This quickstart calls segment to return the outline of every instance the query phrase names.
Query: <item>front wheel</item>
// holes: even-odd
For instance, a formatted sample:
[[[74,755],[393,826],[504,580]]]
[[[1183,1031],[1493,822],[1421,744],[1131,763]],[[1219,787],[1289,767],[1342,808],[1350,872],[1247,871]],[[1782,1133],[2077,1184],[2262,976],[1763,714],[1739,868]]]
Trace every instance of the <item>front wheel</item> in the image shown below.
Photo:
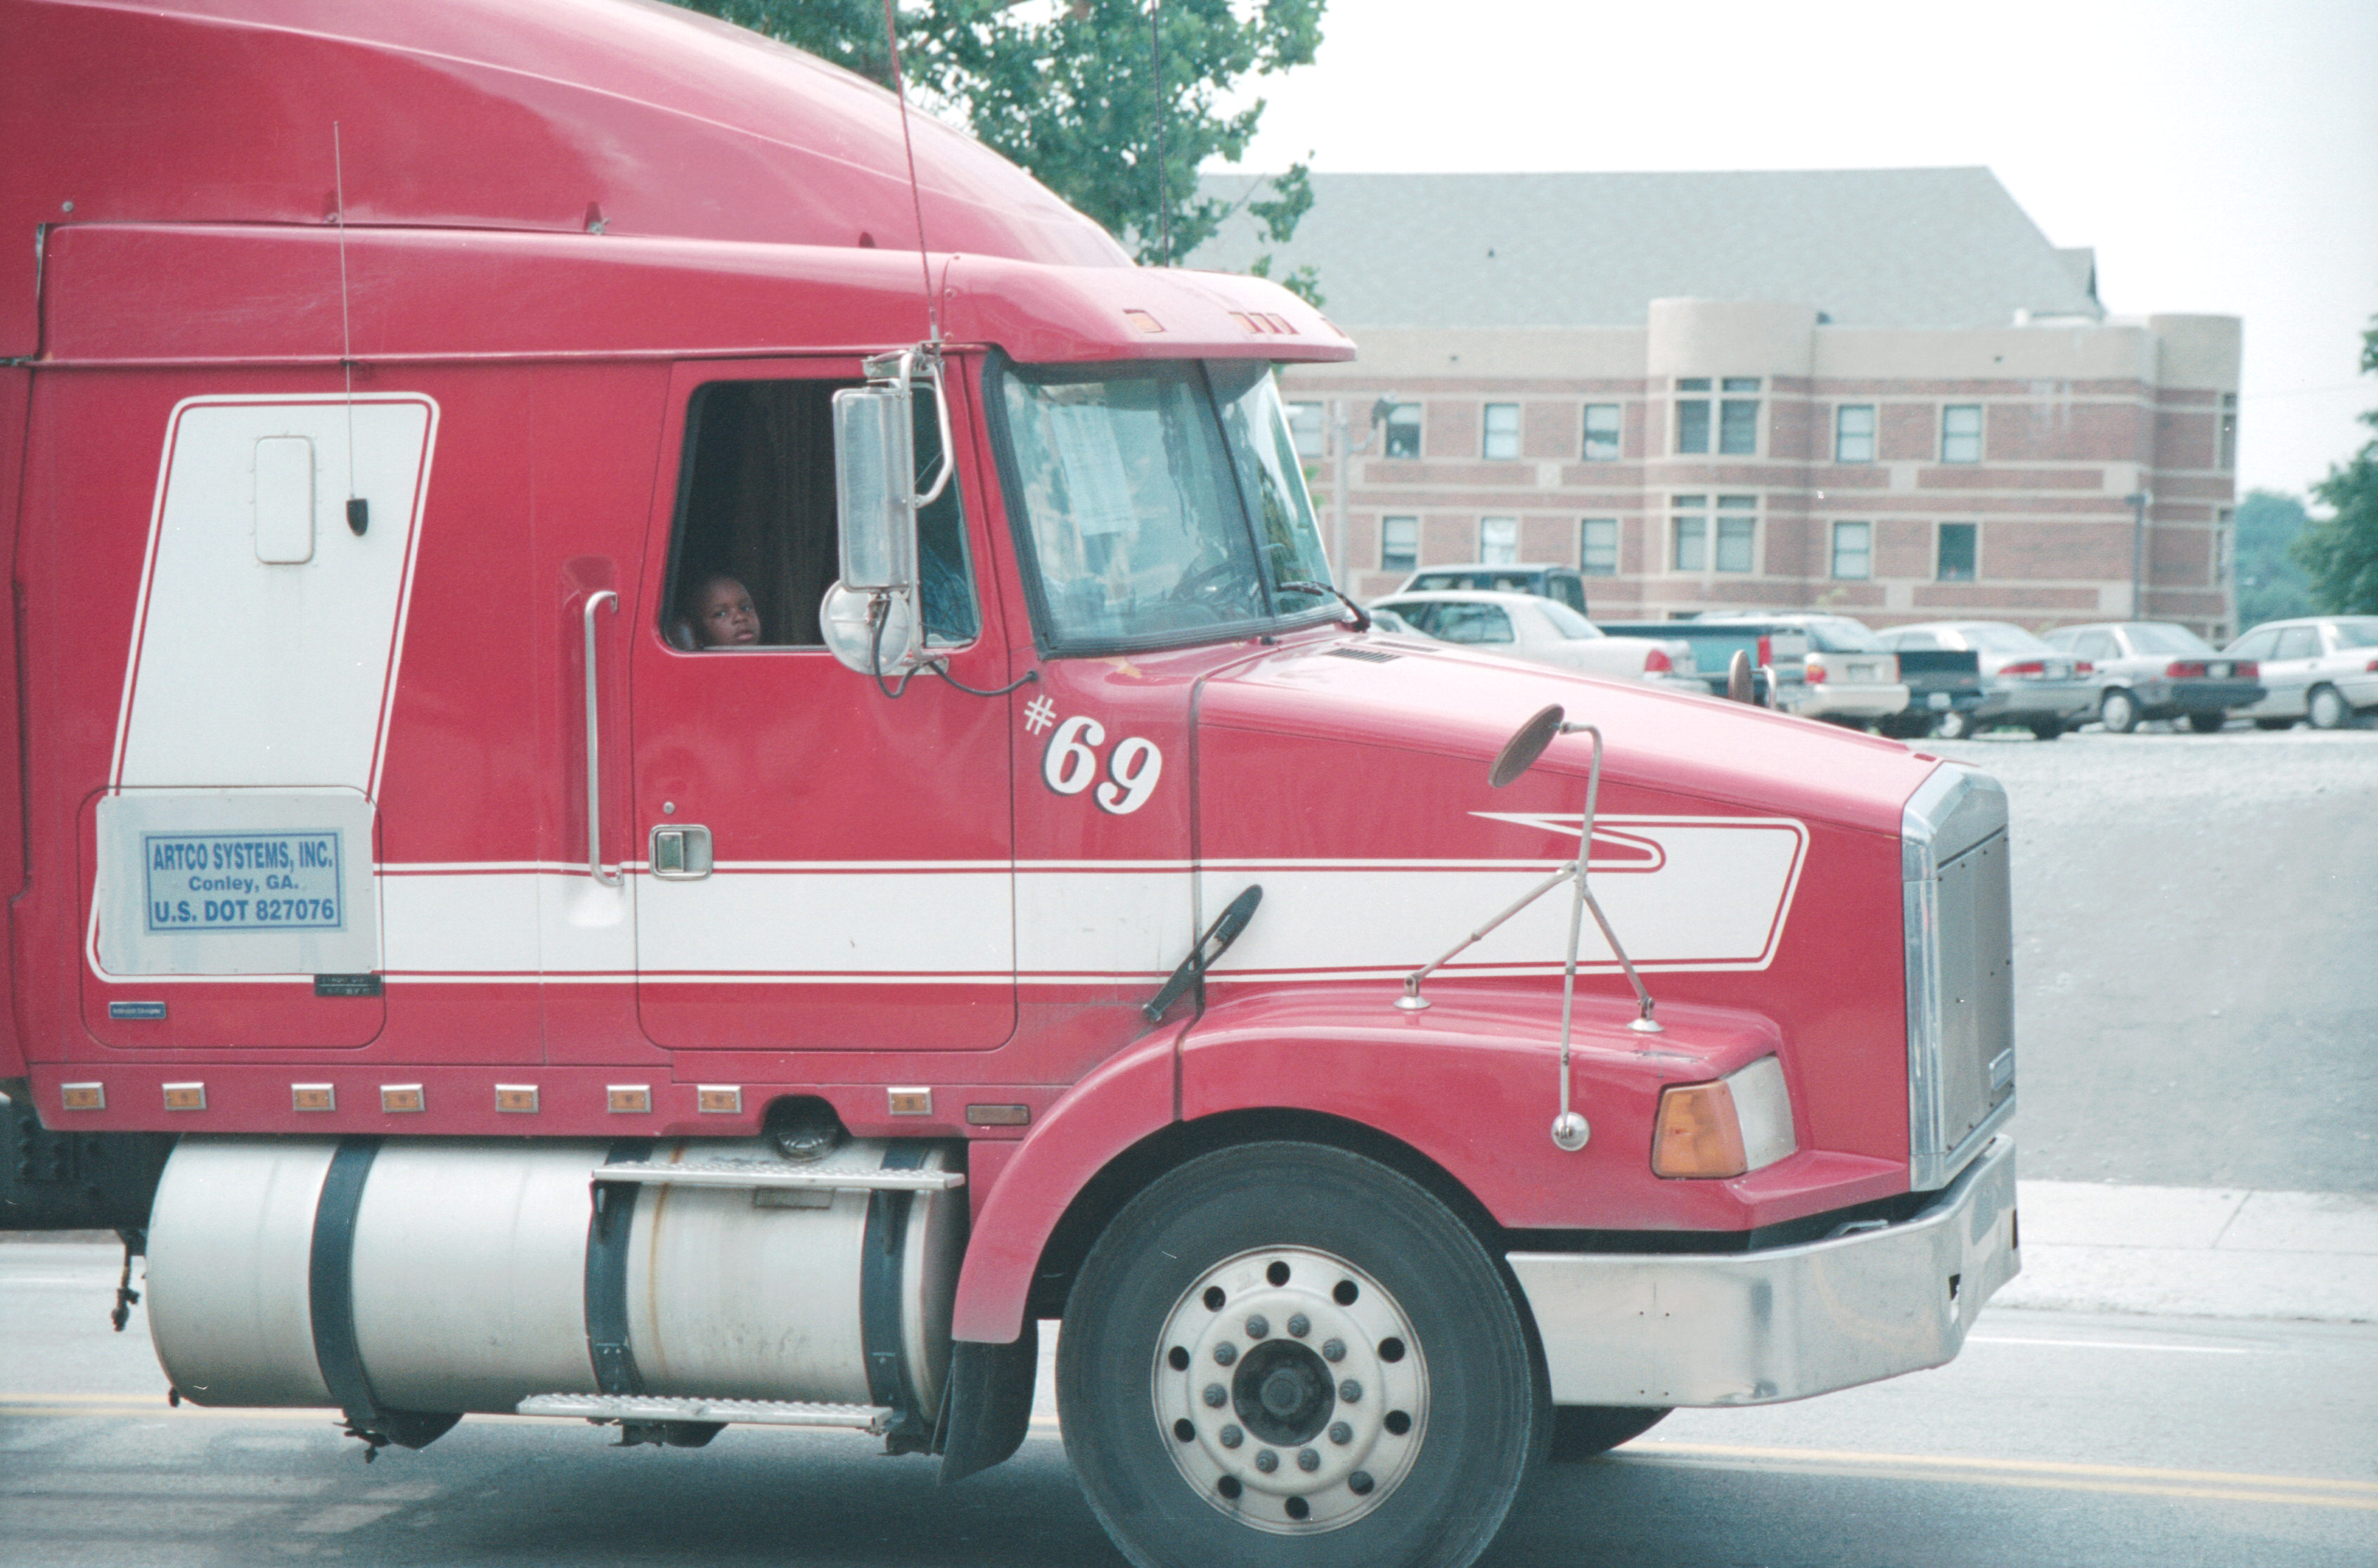
[[[1065,1448],[1093,1510],[1127,1559],[1141,1568],[1210,1568],[1224,1562],[1330,1568],[1465,1568],[1490,1544],[1550,1435],[1552,1405],[1510,1288],[1475,1234],[1426,1190],[1376,1163],[1333,1148],[1274,1142],[1205,1155],[1159,1179],[1123,1209],[1091,1251],[1069,1298],[1057,1360],[1058,1394]]]
[[[2030,726],[2036,738],[2042,741],[2052,741],[2060,737],[2066,731],[2066,725],[2060,722],[2036,723]]]
[[[2204,735],[2219,733],[2226,725],[2228,715],[2224,712],[2200,712],[2188,715],[2188,724],[2194,733]]]
[[[2135,697],[2124,688],[2111,688],[2105,692],[2101,700],[2100,721],[2107,733],[2126,734],[2135,729],[2140,718],[2140,708]]]
[[[2353,718],[2353,708],[2334,687],[2323,686],[2312,690],[2308,700],[2307,719],[2312,728],[2324,730],[2343,728]]]
[[[1937,738],[1951,740],[1968,738],[1974,732],[1976,727],[1972,717],[1964,710],[1952,709],[1940,713],[1934,723],[1932,732]]]

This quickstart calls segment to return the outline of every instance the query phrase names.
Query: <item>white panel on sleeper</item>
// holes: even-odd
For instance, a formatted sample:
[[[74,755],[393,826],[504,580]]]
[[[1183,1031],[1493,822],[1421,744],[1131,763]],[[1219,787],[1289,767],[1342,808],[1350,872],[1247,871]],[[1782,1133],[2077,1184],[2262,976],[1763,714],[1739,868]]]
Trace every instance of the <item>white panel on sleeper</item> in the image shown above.
[[[438,411],[426,396],[402,394],[358,399],[194,400],[178,408],[169,432],[142,610],[128,676],[116,783],[126,787],[345,787],[370,793],[396,667],[413,547]],[[368,501],[368,530],[359,537],[346,525],[344,500],[351,493]],[[311,516],[291,516],[301,488]]]

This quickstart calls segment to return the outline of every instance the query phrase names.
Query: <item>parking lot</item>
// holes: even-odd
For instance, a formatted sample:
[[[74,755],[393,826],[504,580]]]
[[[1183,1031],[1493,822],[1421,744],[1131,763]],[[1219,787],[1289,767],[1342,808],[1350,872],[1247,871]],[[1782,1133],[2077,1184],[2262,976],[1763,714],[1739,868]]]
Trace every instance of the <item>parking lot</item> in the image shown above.
[[[2239,724],[2214,736],[2168,733],[2159,724],[2122,736],[2089,729],[2047,743],[2017,731],[1918,748],[1989,770],[2009,788],[2014,848],[2017,1018],[2024,1175],[2059,1179],[2313,1191],[2378,1191],[2378,728],[2262,732]]]

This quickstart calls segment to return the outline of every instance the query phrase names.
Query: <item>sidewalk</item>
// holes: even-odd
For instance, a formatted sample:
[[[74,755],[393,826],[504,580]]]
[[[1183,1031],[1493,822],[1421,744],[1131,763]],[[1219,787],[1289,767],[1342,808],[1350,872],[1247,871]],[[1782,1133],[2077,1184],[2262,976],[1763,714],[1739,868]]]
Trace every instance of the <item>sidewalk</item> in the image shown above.
[[[2024,1272],[1991,1299],[1997,1306],[2108,1312],[2378,1323],[2378,1195],[2161,1187],[2024,1180],[2017,1183]]]

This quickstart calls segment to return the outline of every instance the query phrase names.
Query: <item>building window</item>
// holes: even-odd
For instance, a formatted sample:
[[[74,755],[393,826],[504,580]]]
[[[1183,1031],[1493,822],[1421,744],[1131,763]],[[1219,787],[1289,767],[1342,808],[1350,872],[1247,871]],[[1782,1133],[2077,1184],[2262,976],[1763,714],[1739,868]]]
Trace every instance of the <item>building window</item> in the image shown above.
[[[1676,571],[1700,572],[1707,569],[1708,520],[1708,497],[1699,495],[1687,495],[1672,497],[1672,567]]]
[[[1939,525],[1937,579],[1942,581],[1974,581],[1976,578],[1977,524],[1970,522],[1944,522]]]
[[[1717,571],[1747,573],[1754,569],[1757,498],[1749,496],[1719,497],[1715,564]]]
[[[1837,408],[1834,461],[1844,463],[1874,461],[1876,454],[1876,407],[1870,405],[1842,405]]]
[[[1582,575],[1609,577],[1616,575],[1618,552],[1617,521],[1614,519],[1585,519],[1580,525],[1579,568]]]
[[[1676,420],[1676,451],[1681,454],[1706,454],[1710,451],[1711,411],[1709,397],[1704,395],[1697,397],[1680,396],[1675,403]],[[1707,394],[1712,387],[1709,377],[1687,377],[1676,379],[1675,388],[1679,394]]]
[[[2218,430],[2218,446],[2216,466],[2221,471],[2228,472],[2235,470],[2238,415],[2238,396],[2234,393],[2223,393],[2221,400]]]
[[[1415,516],[1384,517],[1381,527],[1380,566],[1382,569],[1410,570],[1416,568],[1419,538],[1419,521]]]
[[[1520,406],[1514,403],[1489,403],[1484,406],[1483,437],[1483,451],[1485,459],[1495,461],[1517,460],[1520,454]]]
[[[1832,525],[1831,577],[1839,580],[1866,580],[1871,577],[1871,524],[1865,521],[1838,521]]]
[[[1614,403],[1584,405],[1583,459],[1588,461],[1616,461],[1621,454],[1621,407]]]
[[[1982,456],[1982,408],[1978,405],[1947,405],[1942,410],[1941,461],[1952,463],[1980,462]]]
[[[1755,395],[1762,385],[1759,377],[1724,377],[1720,389],[1726,394],[1749,393],[1750,397],[1724,396],[1720,404],[1719,451],[1723,454],[1754,455],[1758,452],[1759,400]]]
[[[1422,454],[1422,406],[1416,403],[1391,404],[1385,419],[1386,434],[1385,456],[1391,459],[1418,459]]]
[[[1325,454],[1325,405],[1319,402],[1299,401],[1288,403],[1287,409],[1295,451],[1300,458],[1317,459]]]
[[[1481,520],[1479,560],[1483,564],[1495,565],[1517,564],[1519,528],[1518,519],[1510,517],[1488,517]]]

